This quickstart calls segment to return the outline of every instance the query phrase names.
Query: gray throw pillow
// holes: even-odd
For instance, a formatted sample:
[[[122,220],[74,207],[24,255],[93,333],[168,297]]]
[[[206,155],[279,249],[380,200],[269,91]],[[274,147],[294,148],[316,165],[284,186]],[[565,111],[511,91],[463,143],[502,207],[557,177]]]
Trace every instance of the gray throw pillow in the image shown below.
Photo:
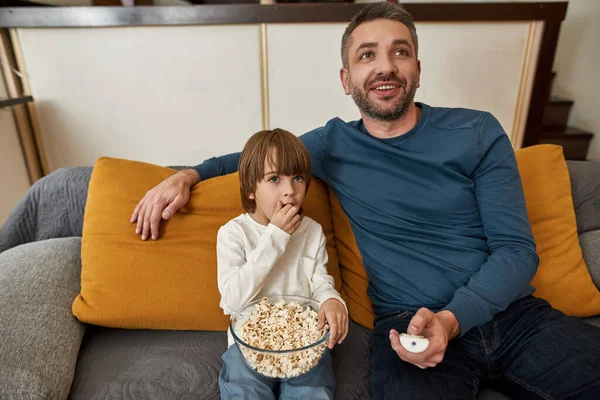
[[[73,300],[80,290],[80,248],[81,238],[60,238],[30,243],[15,247],[0,254],[0,399],[66,399],[72,382],[78,353],[85,328],[72,314],[71,307]]]

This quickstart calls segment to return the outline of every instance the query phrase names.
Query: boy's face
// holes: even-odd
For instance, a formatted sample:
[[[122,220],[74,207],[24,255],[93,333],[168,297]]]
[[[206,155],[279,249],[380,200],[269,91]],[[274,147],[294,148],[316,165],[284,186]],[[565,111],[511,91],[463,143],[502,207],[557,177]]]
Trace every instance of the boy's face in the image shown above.
[[[249,195],[250,199],[255,200],[256,204],[255,212],[251,214],[256,221],[264,225],[268,225],[276,209],[278,200],[282,202],[283,206],[291,204],[301,208],[306,192],[306,182],[301,175],[291,176],[277,175],[277,168],[271,165],[265,159],[264,176],[257,184],[255,193]]]

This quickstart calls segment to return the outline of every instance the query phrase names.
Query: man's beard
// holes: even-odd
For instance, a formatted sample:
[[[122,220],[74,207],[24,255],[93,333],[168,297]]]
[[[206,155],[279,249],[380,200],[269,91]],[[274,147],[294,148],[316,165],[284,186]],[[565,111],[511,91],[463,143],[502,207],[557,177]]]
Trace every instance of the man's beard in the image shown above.
[[[351,96],[361,113],[373,119],[390,122],[391,121],[401,120],[407,113],[414,99],[418,85],[418,75],[414,76],[410,85],[411,86],[407,86],[406,79],[399,79],[394,75],[389,76],[380,77],[366,85],[365,92],[362,92],[356,87],[351,84]],[[377,105],[368,98],[369,88],[376,82],[397,82],[404,90],[402,95],[392,108],[384,108]]]

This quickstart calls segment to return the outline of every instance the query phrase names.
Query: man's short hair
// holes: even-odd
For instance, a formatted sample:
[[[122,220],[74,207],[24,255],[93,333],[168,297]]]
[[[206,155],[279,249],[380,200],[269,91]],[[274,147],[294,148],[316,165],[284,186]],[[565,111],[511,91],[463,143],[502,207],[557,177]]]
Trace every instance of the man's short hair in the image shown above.
[[[266,130],[255,133],[246,143],[240,157],[238,166],[242,204],[247,212],[252,213],[256,210],[256,201],[249,198],[249,195],[255,193],[258,182],[264,178],[265,172],[265,159],[273,167],[278,175],[291,176],[301,175],[306,182],[306,190],[308,190],[312,175],[310,154],[298,137],[285,130],[277,128],[272,130]]]
[[[348,25],[342,37],[341,48],[341,54],[343,67],[348,69],[349,65],[349,50],[352,32],[360,25],[364,23],[379,19],[387,19],[400,22],[408,28],[414,45],[415,56],[418,56],[418,38],[414,21],[412,16],[402,5],[385,2],[369,3],[355,15]]]

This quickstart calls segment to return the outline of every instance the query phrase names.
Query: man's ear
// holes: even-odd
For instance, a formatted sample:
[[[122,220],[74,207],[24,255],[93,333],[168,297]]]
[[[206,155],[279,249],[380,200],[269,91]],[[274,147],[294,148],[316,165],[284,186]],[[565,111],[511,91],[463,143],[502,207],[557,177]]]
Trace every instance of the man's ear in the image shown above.
[[[251,193],[248,195],[249,199],[254,200],[255,200],[255,194],[253,193]]]
[[[344,67],[343,66],[340,70],[340,77],[343,88],[346,95],[350,95],[351,94],[349,86],[349,80],[350,78],[348,70]]]
[[[417,88],[421,87],[420,86],[421,67],[420,59],[419,61],[417,58],[417,65],[418,77]]]

